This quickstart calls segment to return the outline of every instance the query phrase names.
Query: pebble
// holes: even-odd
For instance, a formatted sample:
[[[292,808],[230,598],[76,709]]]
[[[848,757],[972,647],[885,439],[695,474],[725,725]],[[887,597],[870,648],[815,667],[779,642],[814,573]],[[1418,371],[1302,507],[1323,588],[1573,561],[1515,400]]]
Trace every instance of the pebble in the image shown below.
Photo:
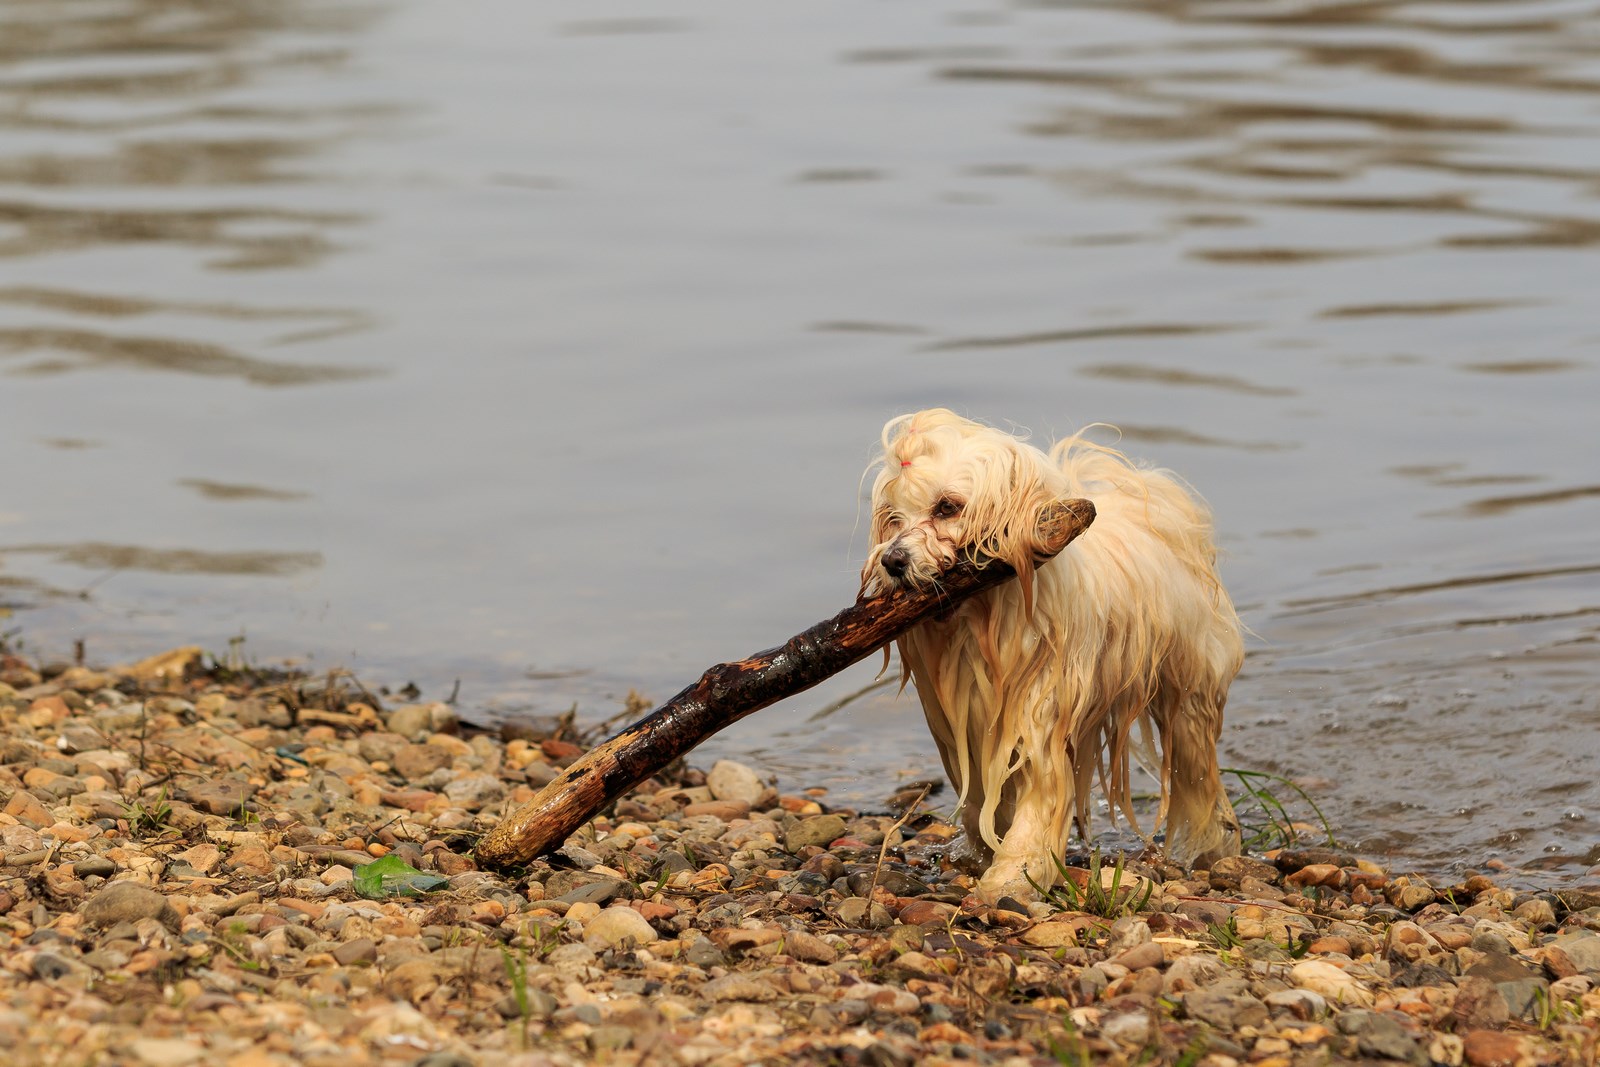
[[[1525,1043],[1517,1034],[1489,1030],[1478,1029],[1468,1031],[1462,1038],[1464,1061],[1472,1067],[1521,1067],[1525,1060]]]
[[[416,740],[433,733],[453,733],[459,726],[459,720],[455,713],[448,705],[441,703],[402,705],[390,713],[386,721],[389,731],[411,740]]]
[[[1066,921],[1051,921],[1047,920],[1033,925],[1021,934],[1021,940],[1027,944],[1043,948],[1057,948],[1076,945],[1078,941],[1078,924]],[[904,922],[904,910],[901,918]]]
[[[78,913],[88,925],[106,927],[121,923],[136,923],[142,919],[153,919],[169,927],[176,926],[179,917],[167,898],[154,890],[129,882],[115,882],[106,886],[84,901]]]
[[[630,943],[640,946],[656,941],[658,936],[650,924],[638,911],[626,906],[614,905],[600,912],[584,924],[584,939],[587,944],[596,947],[614,947]]]
[[[1600,891],[1582,886],[1533,895],[1478,874],[1450,887],[1390,875],[1365,859],[1325,848],[1225,859],[1193,877],[1131,861],[1123,884],[1157,889],[1139,914],[1101,917],[1020,898],[995,909],[972,896],[973,877],[946,860],[958,829],[938,817],[823,809],[814,790],[779,797],[757,769],[733,762],[667,771],[514,877],[474,869],[471,841],[584,751],[553,722],[528,735],[468,737],[449,705],[419,702],[385,710],[354,685],[342,698],[317,677],[296,683],[317,699],[291,721],[278,684],[208,678],[195,653],[179,649],[156,694],[114,671],[75,691],[72,671],[43,676],[5,658],[0,671],[24,684],[0,691],[0,857],[0,1040],[16,1063],[51,1061],[63,1047],[129,1065],[247,1067],[505,1064],[550,1067],[642,1057],[694,1067],[761,1062],[1040,1064],[1054,1048],[1073,1062],[1132,1062],[1153,1045],[1169,1061],[1206,1042],[1195,1067],[1374,1061],[1466,1067],[1555,1067],[1570,1050],[1594,1047],[1600,1011]],[[369,900],[355,894],[354,872],[386,854],[449,883],[419,897]]]
[[[1341,1014],[1338,1021],[1340,1031],[1355,1038],[1359,1049],[1363,1054],[1381,1059],[1406,1061],[1416,1058],[1420,1051],[1418,1043],[1406,1029],[1390,1015],[1372,1011],[1351,1010]]]
[[[739,802],[753,806],[765,793],[767,788],[757,773],[746,765],[731,760],[718,760],[706,775],[706,784],[714,800]]]
[[[128,1050],[136,1060],[151,1067],[184,1067],[199,1062],[206,1054],[205,1046],[199,1042],[182,1039],[152,1038],[139,1038],[129,1043]]]
[[[843,835],[846,827],[845,819],[836,814],[826,814],[804,819],[795,824],[788,832],[785,838],[785,847],[791,852],[797,853],[808,846],[824,846]]]
[[[1295,965],[1290,972],[1290,979],[1297,987],[1317,993],[1333,1004],[1370,1007],[1375,999],[1371,991],[1350,974],[1331,963],[1321,960],[1307,960]]]

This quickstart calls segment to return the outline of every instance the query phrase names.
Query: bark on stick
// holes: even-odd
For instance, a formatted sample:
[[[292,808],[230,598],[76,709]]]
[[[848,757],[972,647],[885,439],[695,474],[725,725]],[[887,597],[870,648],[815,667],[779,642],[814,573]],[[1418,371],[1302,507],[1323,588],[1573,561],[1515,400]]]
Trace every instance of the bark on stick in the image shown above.
[[[1013,568],[992,558],[960,561],[942,576],[937,588],[896,589],[863,598],[839,614],[800,633],[781,646],[708,669],[699,680],[623,732],[586,753],[530,801],[502,821],[480,841],[475,854],[480,865],[497,868],[521,865],[560,846],[566,838],[615,799],[721,730],[765,707],[809,688],[873,653],[914,625],[948,611],[971,596],[1015,576]],[[1048,506],[1038,518],[1041,563],[1059,553],[1094,520],[1094,507],[1088,500],[1072,499]]]

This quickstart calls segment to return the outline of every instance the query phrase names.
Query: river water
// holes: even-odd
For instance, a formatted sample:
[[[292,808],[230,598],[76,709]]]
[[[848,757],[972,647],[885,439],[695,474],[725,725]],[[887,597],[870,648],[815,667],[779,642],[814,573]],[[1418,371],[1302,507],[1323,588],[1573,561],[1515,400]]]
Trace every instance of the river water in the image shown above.
[[[629,688],[662,700],[712,664],[774,644],[850,602],[864,549],[859,481],[887,417],[936,404],[1048,438],[1098,420],[1120,425],[1126,450],[1182,472],[1214,505],[1229,583],[1255,636],[1230,708],[1224,762],[1300,779],[1348,843],[1400,866],[1447,872],[1500,861],[1558,881],[1600,864],[1600,315],[1600,8],[1576,2],[814,3],[776,8],[677,1],[598,11],[591,4],[16,0],[0,8],[0,589],[10,640],[49,658],[123,659],[193,640],[271,662],[284,657],[458,698],[468,716],[616,712]],[[866,665],[721,735],[710,747],[850,799],[878,802],[898,779],[938,773],[914,700],[883,689],[817,716],[873,679]]]

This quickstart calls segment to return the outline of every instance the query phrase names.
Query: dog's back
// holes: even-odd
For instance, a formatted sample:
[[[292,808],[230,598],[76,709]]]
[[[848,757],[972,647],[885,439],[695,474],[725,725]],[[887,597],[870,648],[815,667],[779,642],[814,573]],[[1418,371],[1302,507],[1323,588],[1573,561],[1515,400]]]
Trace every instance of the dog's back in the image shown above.
[[[1100,638],[1080,633],[1095,648],[1097,692],[1080,694],[1075,714],[1078,743],[1101,747],[1108,754],[1106,790],[1124,812],[1131,802],[1125,771],[1128,755],[1138,757],[1162,783],[1162,819],[1168,826],[1168,851],[1188,861],[1225,847],[1232,817],[1213,818],[1221,790],[1214,754],[1227,692],[1243,661],[1242,625],[1216,570],[1216,552],[1209,510],[1185,483],[1168,470],[1139,467],[1117,451],[1087,441],[1081,433],[1058,443],[1049,454],[1064,476],[1064,495],[1085,497],[1096,503],[1097,519],[1061,560],[1066,578],[1056,592],[1094,615]],[[1149,726],[1160,736],[1159,754],[1147,743]]]

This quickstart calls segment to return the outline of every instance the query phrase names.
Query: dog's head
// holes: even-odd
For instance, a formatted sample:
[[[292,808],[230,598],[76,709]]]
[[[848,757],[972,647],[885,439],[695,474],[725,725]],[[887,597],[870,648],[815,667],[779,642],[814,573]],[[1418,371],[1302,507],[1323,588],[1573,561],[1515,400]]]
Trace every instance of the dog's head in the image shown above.
[[[883,430],[883,452],[872,492],[872,547],[861,575],[864,591],[929,585],[959,559],[981,554],[1005,561],[1017,571],[1031,612],[1034,559],[1039,549],[1037,522],[1041,510],[1053,499],[1048,483],[1050,468],[1044,454],[1004,432],[965,419],[945,409],[932,409],[890,420]]]

